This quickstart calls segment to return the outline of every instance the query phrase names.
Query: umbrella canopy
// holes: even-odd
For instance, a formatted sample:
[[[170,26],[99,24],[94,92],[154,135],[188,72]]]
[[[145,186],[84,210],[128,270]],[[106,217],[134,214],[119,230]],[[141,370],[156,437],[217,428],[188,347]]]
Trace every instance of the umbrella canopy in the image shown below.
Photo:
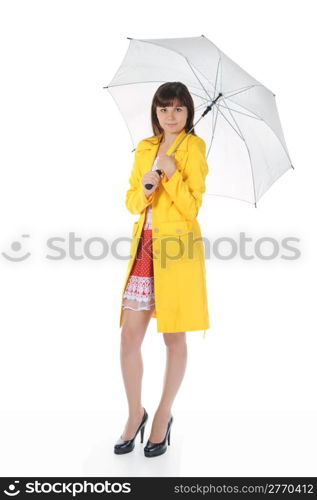
[[[199,37],[160,39],[130,39],[127,52],[117,72],[106,87],[115,101],[127,124],[134,149],[140,140],[153,135],[150,113],[152,99],[158,87],[165,82],[180,81],[186,85],[192,96],[195,107],[194,123],[212,103],[211,111],[201,118],[195,127],[196,134],[205,140],[207,148],[206,154],[210,170],[206,180],[206,194],[225,196],[256,204],[261,197],[278,178],[289,169],[293,168],[287,148],[276,104],[274,93],[246,72],[203,35]]]

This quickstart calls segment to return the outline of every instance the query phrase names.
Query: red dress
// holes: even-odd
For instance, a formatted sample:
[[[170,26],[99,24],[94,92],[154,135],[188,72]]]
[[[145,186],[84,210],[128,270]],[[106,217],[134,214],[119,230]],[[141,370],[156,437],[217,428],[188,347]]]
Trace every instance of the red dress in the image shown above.
[[[127,308],[135,310],[149,310],[155,308],[154,281],[152,247],[152,208],[150,204],[146,209],[146,216],[139,242],[135,258],[128,281],[127,282],[123,297],[122,305],[123,309]],[[158,158],[157,156],[152,166],[152,170],[156,170],[156,165]]]

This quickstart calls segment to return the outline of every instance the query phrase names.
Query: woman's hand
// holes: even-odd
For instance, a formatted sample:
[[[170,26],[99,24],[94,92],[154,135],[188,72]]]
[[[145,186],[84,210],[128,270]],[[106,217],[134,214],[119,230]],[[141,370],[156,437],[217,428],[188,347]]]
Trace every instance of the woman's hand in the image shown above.
[[[146,173],[145,173],[142,178],[142,183],[145,194],[148,197],[156,190],[161,180],[161,176],[157,173],[154,171],[150,171]],[[153,188],[149,190],[145,187],[145,184],[152,184]]]
[[[159,158],[157,164],[157,168],[162,170],[164,172],[168,179],[170,179],[176,170],[176,167],[174,159],[174,155],[170,156],[166,154],[161,154],[163,155],[159,155]]]

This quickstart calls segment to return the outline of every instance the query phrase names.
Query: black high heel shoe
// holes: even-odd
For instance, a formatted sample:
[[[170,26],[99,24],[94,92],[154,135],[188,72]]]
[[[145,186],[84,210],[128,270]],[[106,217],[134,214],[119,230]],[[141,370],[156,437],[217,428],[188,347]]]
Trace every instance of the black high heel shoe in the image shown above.
[[[171,427],[173,420],[173,416],[171,416],[168,422],[166,434],[162,442],[158,443],[154,443],[149,440],[148,440],[146,445],[144,448],[144,455],[147,457],[151,457],[158,456],[165,453],[167,449],[166,442],[167,441],[168,441],[168,445],[170,445],[170,437]]]
[[[141,422],[133,438],[128,440],[124,440],[120,438],[117,441],[114,447],[114,453],[117,454],[123,454],[131,452],[134,448],[135,444],[134,443],[136,437],[139,431],[141,431],[141,443],[143,443],[144,431],[145,425],[148,419],[148,415],[144,407],[144,414]]]

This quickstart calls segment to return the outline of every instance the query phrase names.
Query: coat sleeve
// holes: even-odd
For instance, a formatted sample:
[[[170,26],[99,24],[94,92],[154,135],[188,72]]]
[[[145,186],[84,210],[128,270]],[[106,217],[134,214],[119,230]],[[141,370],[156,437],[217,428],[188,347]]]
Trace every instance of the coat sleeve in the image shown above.
[[[127,190],[125,203],[128,210],[133,214],[141,214],[146,208],[146,207],[152,203],[154,196],[154,192],[148,197],[145,195],[141,180],[142,178],[138,162],[139,147],[140,143],[139,143],[136,149],[135,154],[134,161],[130,175],[129,182],[130,188]]]
[[[203,139],[195,137],[195,140],[189,145],[187,163],[182,173],[176,169],[169,181],[165,175],[162,180],[162,184],[177,208],[187,220],[194,220],[198,214],[202,201],[202,196],[206,189],[205,184],[205,179],[209,170],[206,158],[206,144]]]

